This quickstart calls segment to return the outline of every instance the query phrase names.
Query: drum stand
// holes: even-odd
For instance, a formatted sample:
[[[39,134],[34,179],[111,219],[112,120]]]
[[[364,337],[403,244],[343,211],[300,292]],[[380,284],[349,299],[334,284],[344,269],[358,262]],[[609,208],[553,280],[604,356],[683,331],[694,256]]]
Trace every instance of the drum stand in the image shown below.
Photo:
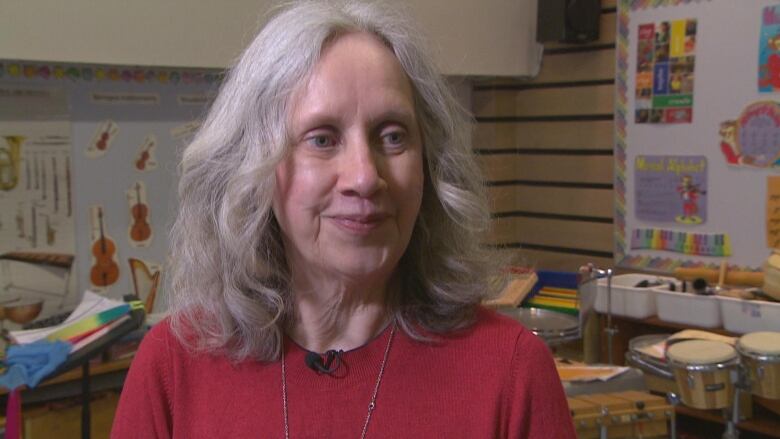
[[[593,264],[589,263],[580,267],[579,272],[583,277],[578,288],[581,293],[584,291],[583,286],[590,282],[594,282],[598,279],[602,278],[606,278],[607,284],[607,324],[604,330],[607,336],[608,365],[613,365],[613,355],[612,348],[614,335],[618,332],[617,328],[612,328],[611,295],[612,297],[611,284],[613,273],[612,269],[599,269]],[[581,317],[583,314],[583,309],[589,310],[593,306],[592,302],[596,300],[596,292],[591,298],[587,299],[588,303],[586,307],[582,302],[580,303]],[[581,319],[580,332],[584,327],[584,320]],[[582,294],[579,294],[581,302],[584,299]]]
[[[726,429],[722,435],[722,439],[739,439],[739,433],[737,426],[740,419],[740,393],[743,391],[749,391],[750,387],[750,383],[746,371],[740,363],[735,369],[730,372],[730,378],[734,386],[734,392],[731,410],[730,414],[728,409],[724,409],[724,416],[726,419]]]
[[[619,329],[612,327],[612,319],[611,302],[612,296],[611,283],[613,274],[612,269],[607,269],[605,270],[598,270],[598,275],[606,277],[607,281],[607,323],[604,331],[607,337],[607,342],[608,364],[610,365],[614,364],[613,357],[613,339]]]
[[[669,439],[677,439],[676,422],[676,415],[674,415],[674,412],[681,401],[679,396],[673,392],[668,392],[667,395],[667,400],[672,406],[672,411],[673,415],[670,421],[670,434]]]

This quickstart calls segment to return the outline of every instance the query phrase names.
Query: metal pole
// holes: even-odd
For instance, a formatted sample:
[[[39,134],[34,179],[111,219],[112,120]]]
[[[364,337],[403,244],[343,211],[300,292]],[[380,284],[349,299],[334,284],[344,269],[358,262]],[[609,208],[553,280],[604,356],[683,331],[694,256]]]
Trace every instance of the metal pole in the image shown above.
[[[91,433],[90,398],[90,371],[89,360],[86,360],[82,367],[82,414],[81,425],[82,439],[90,439]]]

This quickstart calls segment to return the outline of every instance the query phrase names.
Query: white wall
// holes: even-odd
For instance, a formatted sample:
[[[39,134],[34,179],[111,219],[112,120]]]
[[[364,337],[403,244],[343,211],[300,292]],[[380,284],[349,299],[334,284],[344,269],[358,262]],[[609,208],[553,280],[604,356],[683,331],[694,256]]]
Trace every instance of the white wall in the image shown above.
[[[0,59],[8,59],[137,65],[178,66],[222,68],[230,64],[263,23],[269,9],[277,0],[0,0]],[[438,60],[447,75],[519,76],[534,74],[540,55],[535,44],[536,0],[394,0],[409,5],[415,17],[439,49]]]

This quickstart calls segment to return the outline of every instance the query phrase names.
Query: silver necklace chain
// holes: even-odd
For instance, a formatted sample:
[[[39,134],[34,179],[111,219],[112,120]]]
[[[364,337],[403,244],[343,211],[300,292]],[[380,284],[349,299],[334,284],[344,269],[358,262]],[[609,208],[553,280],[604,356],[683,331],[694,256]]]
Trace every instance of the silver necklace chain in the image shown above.
[[[397,326],[394,321],[391,330],[384,354],[383,358],[374,388],[371,399],[368,405],[367,415],[363,427],[361,435],[361,439],[365,439],[368,427],[372,414],[376,407],[376,402],[379,390],[385,369],[386,363]],[[283,418],[284,422],[284,435],[285,439],[289,439],[288,405],[286,378],[285,356],[283,352],[281,364],[282,384]]]

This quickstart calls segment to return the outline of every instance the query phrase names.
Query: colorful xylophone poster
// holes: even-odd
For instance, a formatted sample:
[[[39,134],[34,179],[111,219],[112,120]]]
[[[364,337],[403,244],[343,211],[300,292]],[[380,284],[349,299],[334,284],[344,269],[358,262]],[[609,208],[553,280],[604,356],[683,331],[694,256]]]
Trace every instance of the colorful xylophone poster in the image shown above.
[[[634,230],[631,236],[631,248],[668,251],[697,256],[715,256],[720,257],[732,255],[732,249],[730,235],[721,233],[717,234],[698,233],[652,228],[639,228]]]

